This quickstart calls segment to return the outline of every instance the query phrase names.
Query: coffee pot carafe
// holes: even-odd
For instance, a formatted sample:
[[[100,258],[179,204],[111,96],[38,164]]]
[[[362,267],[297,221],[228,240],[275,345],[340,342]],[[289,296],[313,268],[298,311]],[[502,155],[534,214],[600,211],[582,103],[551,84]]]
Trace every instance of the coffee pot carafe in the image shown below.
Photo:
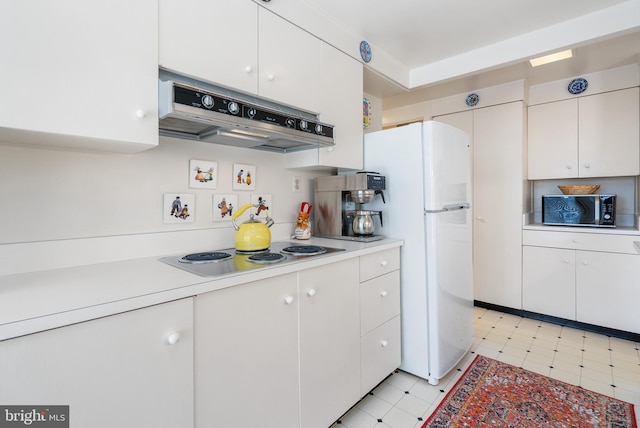
[[[383,226],[382,215],[382,211],[361,210],[355,211],[355,216],[352,225],[352,229],[355,235],[364,236],[373,235],[375,228],[373,218],[375,215],[379,216],[380,221],[380,225]]]

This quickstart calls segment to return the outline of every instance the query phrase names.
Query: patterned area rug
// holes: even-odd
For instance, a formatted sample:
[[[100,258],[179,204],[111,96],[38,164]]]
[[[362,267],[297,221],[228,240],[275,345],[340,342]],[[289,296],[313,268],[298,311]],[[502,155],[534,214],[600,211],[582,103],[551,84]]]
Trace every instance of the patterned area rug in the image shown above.
[[[512,427],[516,428],[569,427],[636,428],[634,409],[631,404],[495,360],[478,355],[461,378],[421,428],[454,427]]]

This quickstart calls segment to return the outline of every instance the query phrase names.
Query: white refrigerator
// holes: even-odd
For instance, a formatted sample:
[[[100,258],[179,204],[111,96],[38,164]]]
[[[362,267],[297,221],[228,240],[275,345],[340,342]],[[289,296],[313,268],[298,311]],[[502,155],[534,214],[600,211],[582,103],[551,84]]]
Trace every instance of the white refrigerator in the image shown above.
[[[427,121],[365,135],[364,162],[365,170],[378,172],[386,177],[385,205],[376,198],[370,208],[383,211],[383,227],[376,226],[376,233],[405,240],[401,252],[402,362],[400,368],[425,379],[435,386],[465,355],[473,342],[473,314],[471,168],[470,137],[463,131],[441,122]]]

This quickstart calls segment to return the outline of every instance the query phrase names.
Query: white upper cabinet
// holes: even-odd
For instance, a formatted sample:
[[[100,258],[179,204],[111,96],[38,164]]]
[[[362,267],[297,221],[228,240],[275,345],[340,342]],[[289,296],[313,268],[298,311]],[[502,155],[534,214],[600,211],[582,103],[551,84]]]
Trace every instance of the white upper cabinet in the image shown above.
[[[362,125],[363,79],[363,73],[362,64],[326,43],[322,43],[321,110],[320,121],[334,126],[334,134],[335,146],[325,147],[316,149],[290,153],[286,155],[286,166],[290,168],[324,166],[351,169],[363,169],[363,129]]]
[[[166,69],[196,78],[219,83],[246,92],[256,94],[258,90],[258,5],[249,1],[197,0],[180,1],[176,0],[159,0],[159,65]]]
[[[53,2],[44,0],[25,2],[17,0],[0,1],[0,57],[3,63],[0,84],[2,99],[0,106],[0,142],[16,144],[29,144],[133,153],[158,145],[157,92],[157,80],[158,6],[156,1],[144,0],[133,2],[118,0],[109,2],[70,0]]]
[[[315,113],[320,112],[321,40],[267,10],[248,0],[230,2],[219,0],[208,1],[202,0],[159,0],[159,63],[162,68],[185,75]]]
[[[532,106],[528,110],[528,179],[585,178],[589,177],[630,176],[640,174],[639,111],[639,93],[638,87]]]
[[[259,13],[259,51],[258,94],[263,97],[315,113],[319,113],[321,109],[321,99],[320,95],[322,55],[321,51],[322,41],[312,35],[288,22],[267,10],[260,8]]]

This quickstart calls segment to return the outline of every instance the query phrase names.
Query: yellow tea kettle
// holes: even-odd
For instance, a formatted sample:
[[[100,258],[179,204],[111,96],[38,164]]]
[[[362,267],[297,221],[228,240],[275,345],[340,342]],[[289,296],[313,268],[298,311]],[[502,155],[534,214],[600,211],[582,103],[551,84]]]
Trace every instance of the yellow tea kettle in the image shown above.
[[[255,206],[252,204],[247,204],[240,207],[237,212],[232,215],[232,223],[236,232],[234,237],[235,245],[235,250],[249,252],[264,250],[270,248],[271,238],[271,234],[269,229],[275,222],[267,215],[264,222],[254,219],[254,214],[250,214],[250,219],[239,225],[236,223],[236,219],[248,209]]]

